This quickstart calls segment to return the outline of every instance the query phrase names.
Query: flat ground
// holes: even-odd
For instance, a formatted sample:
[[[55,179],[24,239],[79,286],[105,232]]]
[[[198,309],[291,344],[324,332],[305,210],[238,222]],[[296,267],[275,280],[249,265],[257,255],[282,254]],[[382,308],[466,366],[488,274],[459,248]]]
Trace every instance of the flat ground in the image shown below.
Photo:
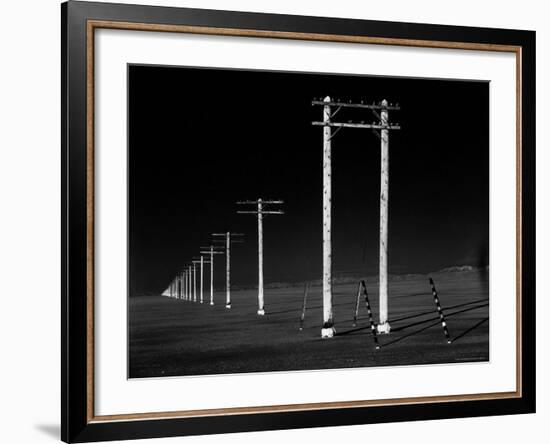
[[[146,377],[317,369],[487,361],[489,357],[489,308],[488,271],[432,273],[453,342],[448,345],[437,316],[427,275],[398,276],[390,282],[389,312],[392,331],[389,335],[379,336],[380,350],[375,349],[365,304],[361,301],[357,326],[352,326],[357,287],[356,283],[334,285],[334,316],[337,335],[331,339],[321,339],[322,303],[320,286],[310,286],[303,330],[299,330],[303,296],[303,286],[266,289],[266,316],[257,316],[257,290],[232,291],[232,310],[225,309],[225,292],[215,292],[215,306],[162,297],[134,297],[129,300],[129,373],[130,378]],[[378,293],[376,281],[367,281],[369,296],[376,322],[378,312]]]

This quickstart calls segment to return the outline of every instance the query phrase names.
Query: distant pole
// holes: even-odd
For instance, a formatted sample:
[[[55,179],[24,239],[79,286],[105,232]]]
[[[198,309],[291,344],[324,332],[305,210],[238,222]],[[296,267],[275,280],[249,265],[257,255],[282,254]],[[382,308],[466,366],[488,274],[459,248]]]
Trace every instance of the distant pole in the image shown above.
[[[213,292],[214,271],[214,255],[213,246],[211,246],[210,249],[210,305],[212,306],[214,305]]]
[[[276,214],[280,215],[285,213],[280,210],[266,210],[264,206],[275,204],[283,204],[283,200],[264,200],[260,198],[254,201],[240,201],[236,203],[241,205],[246,204],[252,204],[256,205],[256,211],[237,211],[238,214],[253,214],[257,215],[258,239],[258,309],[257,314],[261,316],[265,315],[264,290],[264,276],[263,269],[264,271],[263,256],[263,219],[264,215],[272,214]]]
[[[190,264],[188,267],[188,289],[189,301],[192,301],[192,268]]]
[[[263,214],[262,212],[263,208],[262,199],[260,198],[257,203],[258,217],[258,265],[259,263],[258,272],[259,272],[258,279],[258,308],[257,315],[265,315],[264,298],[264,285],[263,262]]]
[[[390,326],[388,320],[388,216],[389,182],[389,133],[388,129],[381,129],[381,171],[380,194],[380,227],[379,250],[379,323],[377,329],[379,333],[390,333]],[[388,112],[387,108],[383,108],[380,113],[382,126],[388,126]],[[382,106],[387,107],[388,101],[382,100]]]
[[[194,261],[193,266],[193,302],[197,302],[197,294],[196,275],[196,264]]]
[[[189,271],[185,270],[185,275],[184,273],[185,279],[185,283],[184,288],[185,296],[184,298],[187,302],[189,299],[188,285],[189,277],[188,272]]]
[[[200,302],[202,305],[203,301],[203,283],[204,273],[203,275],[204,259],[202,254],[200,257]]]
[[[332,254],[331,231],[331,209],[332,204],[331,199],[331,127],[327,125],[323,127],[323,323],[321,333],[321,338],[333,338],[335,331],[334,326],[332,300]],[[326,104],[323,108],[323,122],[326,123],[330,122],[331,114],[331,106]],[[328,103],[331,101],[328,95],[323,101]]]
[[[226,235],[226,308],[231,309],[231,293],[230,272],[230,251],[231,239],[230,232],[227,232]]]
[[[214,254],[225,254],[221,251],[215,251],[215,248],[221,248],[219,247],[215,247],[213,244],[209,246],[201,247],[200,255],[209,254],[210,258],[210,261],[204,261],[201,255],[201,260],[203,264],[208,262],[210,265],[210,305],[214,305]]]
[[[184,298],[187,302],[189,294],[188,293],[188,273],[186,269],[184,272]]]
[[[226,308],[229,309],[231,308],[231,280],[230,276],[231,270],[231,244],[235,242],[243,242],[241,241],[232,239],[233,236],[243,236],[243,233],[233,233],[229,231],[223,233],[211,233],[215,238],[218,237],[218,239],[214,239],[214,242],[219,242],[224,244],[224,246],[226,257]],[[224,239],[219,239],[219,237],[223,237]]]
[[[200,303],[203,304],[203,289],[204,275],[203,271],[204,265],[204,258],[201,252],[200,257],[194,257],[192,262],[194,269],[194,299],[197,303],[197,293],[199,294],[198,298]],[[197,276],[196,267],[198,265],[200,265],[199,274],[199,291],[196,290],[197,285],[196,284],[196,274]]]

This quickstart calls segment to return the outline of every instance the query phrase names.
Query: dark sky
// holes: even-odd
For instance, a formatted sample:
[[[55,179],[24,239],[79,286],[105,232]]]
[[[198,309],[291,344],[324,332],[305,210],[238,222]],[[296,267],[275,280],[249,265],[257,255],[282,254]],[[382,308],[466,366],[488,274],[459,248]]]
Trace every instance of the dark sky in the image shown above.
[[[390,122],[401,123],[401,130],[390,132],[389,273],[427,272],[458,264],[488,265],[489,179],[489,84],[484,82],[372,77],[343,75],[204,69],[131,65],[129,69],[129,220],[130,290],[132,295],[163,291],[179,269],[210,240],[210,233],[230,230],[246,234],[246,242],[232,249],[232,282],[236,285],[257,282],[257,223],[254,215],[236,215],[236,200],[264,198],[284,199],[285,216],[268,216],[264,222],[264,257],[266,282],[320,279],[322,270],[322,127],[313,127],[310,121],[322,119],[321,107],[311,107],[311,100],[329,95],[337,99],[372,102],[384,99],[401,105],[401,111],[390,112]],[[378,260],[380,141],[369,129],[342,129],[332,141],[333,191],[333,256],[335,273],[377,274]],[[334,120],[374,121],[370,110],[341,110]],[[223,285],[223,261],[219,255],[216,277],[218,287]]]

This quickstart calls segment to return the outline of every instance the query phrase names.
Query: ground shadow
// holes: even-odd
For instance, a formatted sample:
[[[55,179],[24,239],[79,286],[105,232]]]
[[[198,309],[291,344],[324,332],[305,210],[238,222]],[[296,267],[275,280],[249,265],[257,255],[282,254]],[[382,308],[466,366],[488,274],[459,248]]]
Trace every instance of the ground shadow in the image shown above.
[[[454,338],[452,340],[453,343],[457,341],[465,336],[472,331],[486,322],[489,321],[489,317],[483,319],[457,336]]]

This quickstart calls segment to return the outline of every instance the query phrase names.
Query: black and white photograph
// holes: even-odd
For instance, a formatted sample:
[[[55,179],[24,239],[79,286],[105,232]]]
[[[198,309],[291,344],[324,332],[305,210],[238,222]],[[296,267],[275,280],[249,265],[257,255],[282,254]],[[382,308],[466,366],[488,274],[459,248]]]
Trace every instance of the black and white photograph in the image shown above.
[[[462,1],[450,5],[434,0],[378,2],[297,0],[32,0],[2,3],[1,131],[0,136],[2,314],[1,443],[14,444],[151,442],[157,444],[312,444],[429,444],[522,443],[531,436],[546,436],[550,420],[550,332],[544,315],[550,311],[550,198],[550,124],[550,32],[546,2]]]
[[[471,79],[450,80],[327,73],[292,72],[128,64],[128,378],[138,378],[484,362],[490,360],[489,337],[489,81]]]

